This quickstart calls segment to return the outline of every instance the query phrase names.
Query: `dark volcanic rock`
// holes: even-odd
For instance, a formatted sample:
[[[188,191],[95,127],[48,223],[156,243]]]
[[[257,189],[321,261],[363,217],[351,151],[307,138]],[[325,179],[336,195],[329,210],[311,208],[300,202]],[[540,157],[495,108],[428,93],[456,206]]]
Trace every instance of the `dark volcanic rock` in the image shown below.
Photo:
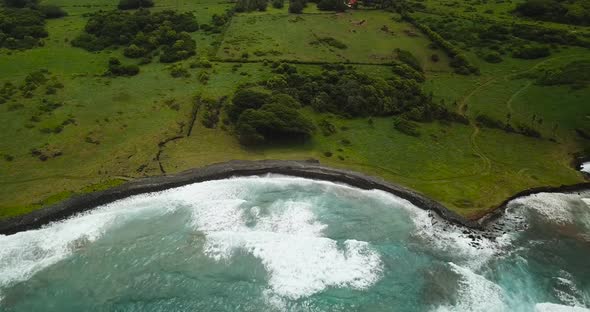
[[[416,206],[436,213],[445,219],[453,223],[477,229],[481,229],[484,223],[495,218],[502,213],[503,209],[498,209],[494,212],[477,221],[467,219],[448,209],[439,203],[413,190],[387,182],[381,179],[364,175],[356,172],[323,166],[316,160],[299,161],[279,160],[263,160],[259,161],[232,161],[189,170],[176,174],[171,174],[137,179],[107,190],[73,196],[65,201],[39,209],[28,214],[0,221],[0,234],[11,234],[21,231],[38,228],[50,222],[60,220],[86,210],[137,194],[160,191],[198,182],[223,179],[238,176],[262,175],[270,173],[343,183],[362,189],[378,189],[406,199]],[[503,203],[500,208],[504,207],[507,202],[514,198],[540,192],[557,192],[590,189],[590,183],[554,188],[536,188],[519,193]]]

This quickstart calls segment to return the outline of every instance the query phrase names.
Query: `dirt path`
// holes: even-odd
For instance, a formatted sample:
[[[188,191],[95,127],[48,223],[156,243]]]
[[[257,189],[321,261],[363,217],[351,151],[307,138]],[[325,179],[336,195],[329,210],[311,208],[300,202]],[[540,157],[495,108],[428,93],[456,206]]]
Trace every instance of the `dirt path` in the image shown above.
[[[457,108],[457,112],[469,119],[469,124],[474,128],[470,138],[472,149],[477,156],[481,158],[484,166],[483,170],[483,174],[489,174],[493,162],[485,155],[477,143],[477,137],[480,132],[480,130],[476,122],[467,116],[468,104],[469,99],[474,95],[479,92],[486,89],[489,86],[500,79],[507,81],[518,76],[534,71],[543,65],[559,59],[566,59],[582,57],[587,57],[587,55],[577,54],[572,55],[560,56],[546,59],[523,71],[507,74],[501,77],[496,78],[490,77],[481,84],[474,88],[460,99]],[[512,104],[514,100],[534,83],[534,81],[530,81],[521,88],[511,95],[506,104],[509,114],[513,114]]]
[[[528,81],[524,86],[514,93],[512,95],[506,103],[506,107],[507,107],[508,111],[512,116],[514,112],[513,113],[512,103],[516,97],[517,97],[523,92],[530,87],[533,83],[533,81]]]

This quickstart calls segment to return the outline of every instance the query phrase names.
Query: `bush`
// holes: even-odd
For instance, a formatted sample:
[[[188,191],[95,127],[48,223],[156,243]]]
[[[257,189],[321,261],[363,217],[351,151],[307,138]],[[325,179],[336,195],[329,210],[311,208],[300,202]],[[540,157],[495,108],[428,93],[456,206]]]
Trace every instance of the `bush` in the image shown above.
[[[136,9],[153,7],[154,4],[152,0],[120,0],[118,6],[119,9],[124,10]]]
[[[410,52],[406,50],[398,49],[395,50],[398,60],[399,60],[404,63],[416,70],[420,72],[424,71],[423,70],[421,65],[417,58]]]
[[[326,119],[322,119],[318,124],[321,131],[324,136],[329,136],[336,133],[337,131],[335,126],[330,122]]]
[[[299,113],[296,109],[279,104],[274,103],[265,105],[258,109],[247,109],[240,115],[236,127],[236,132],[241,143],[245,145],[254,145],[269,142],[308,138],[312,133],[314,129],[313,123],[308,119]]]
[[[272,0],[272,6],[275,8],[279,9],[284,7],[284,0]]]
[[[109,74],[115,76],[133,76],[138,74],[139,72],[139,68],[138,66],[133,64],[129,65],[124,65],[116,58],[112,57],[109,61],[107,74]]]
[[[339,0],[322,0],[317,4],[317,8],[320,10],[329,11],[333,11],[344,12],[347,8],[343,1]]]
[[[319,44],[325,44],[338,49],[346,49],[347,45],[336,39],[332,37],[323,37],[311,42],[312,45]]]
[[[415,123],[408,120],[404,118],[396,118],[394,121],[394,128],[404,134],[411,136],[418,137],[421,135],[418,129],[418,125]]]
[[[4,9],[0,7],[0,48],[15,49],[30,49],[42,45],[41,39],[48,36],[45,26],[44,14],[40,11],[28,8],[8,8]]]
[[[173,11],[161,11],[153,14],[146,10],[139,10],[133,13],[116,10],[112,11],[99,11],[91,15],[85,27],[85,32],[72,40],[72,45],[91,51],[99,51],[111,47],[125,46],[124,55],[131,57],[144,57],[161,48],[160,61],[166,63],[173,62],[188,58],[195,54],[196,43],[189,33],[198,30],[198,24],[192,13],[184,13],[178,14]]]
[[[516,58],[527,59],[536,59],[546,57],[551,54],[550,50],[548,46],[540,45],[523,45],[513,51],[512,56]]]
[[[171,68],[170,75],[174,78],[187,78],[191,76],[191,75],[188,70],[184,68],[181,66],[174,66]]]
[[[487,53],[484,57],[484,59],[486,62],[493,63],[498,63],[502,62],[502,60],[501,55],[497,52],[494,51],[494,52]]]
[[[270,102],[270,95],[266,93],[261,92],[250,89],[239,89],[234,95],[232,101],[232,105],[229,106],[227,112],[229,117],[232,121],[236,121],[239,117],[242,112],[248,109],[257,109]]]
[[[268,4],[268,0],[237,0],[235,8],[236,12],[248,12],[257,10],[260,11],[266,11],[267,6]]]
[[[61,8],[59,6],[53,5],[41,5],[43,6],[39,6],[39,9],[47,19],[61,18],[62,17],[67,16],[67,12],[66,12]]]
[[[301,14],[305,6],[304,2],[301,0],[290,0],[289,8],[289,12],[292,13],[297,14]]]
[[[148,52],[145,48],[137,46],[138,45],[132,44],[131,45],[124,49],[124,54],[126,57],[133,58],[138,58],[146,56],[147,52]]]

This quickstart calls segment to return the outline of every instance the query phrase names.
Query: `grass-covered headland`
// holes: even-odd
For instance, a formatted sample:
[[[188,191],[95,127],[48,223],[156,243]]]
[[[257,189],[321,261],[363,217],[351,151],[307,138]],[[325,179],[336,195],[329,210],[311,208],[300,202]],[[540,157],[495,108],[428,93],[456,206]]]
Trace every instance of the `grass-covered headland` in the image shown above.
[[[269,0],[215,1],[211,0],[0,0],[0,218],[26,213],[76,194],[108,188],[138,177],[169,173],[234,159],[318,159],[325,165],[358,171],[418,190],[467,218],[480,216],[513,194],[531,187],[579,183],[585,179],[571,164],[575,156],[590,155],[590,30],[588,26],[590,7],[583,1],[530,0],[467,2],[445,0],[361,1],[349,4],[341,1]]]

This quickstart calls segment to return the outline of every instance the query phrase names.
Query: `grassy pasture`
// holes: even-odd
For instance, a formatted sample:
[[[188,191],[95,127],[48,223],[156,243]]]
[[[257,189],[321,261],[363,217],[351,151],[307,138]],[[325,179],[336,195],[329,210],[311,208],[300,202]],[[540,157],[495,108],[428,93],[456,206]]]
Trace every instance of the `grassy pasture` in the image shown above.
[[[288,60],[309,62],[388,63],[395,59],[394,49],[400,48],[410,51],[416,56],[426,70],[444,71],[449,70],[447,57],[441,52],[428,49],[429,40],[410,24],[393,21],[393,13],[372,10],[338,14],[307,14],[299,16],[283,14],[238,14],[232,21],[217,55],[221,59],[241,60],[244,53],[248,53],[248,59],[257,60],[267,59],[272,60]],[[347,48],[341,49],[326,44],[315,43],[319,38],[333,38],[345,44]],[[442,59],[438,62],[433,62],[430,58],[436,52]],[[359,25],[362,20],[366,21]]]
[[[74,193],[106,188],[136,177],[161,173],[156,156],[161,140],[186,133],[195,95],[212,98],[231,96],[239,84],[264,80],[272,75],[270,68],[261,62],[239,64],[245,51],[253,61],[286,59],[292,61],[371,63],[375,65],[355,65],[358,71],[380,77],[392,77],[391,67],[378,65],[393,60],[395,47],[408,50],[418,58],[427,72],[424,88],[449,107],[465,111],[471,119],[481,112],[503,121],[509,111],[514,121],[530,122],[532,113],[544,120],[540,129],[545,138],[541,140],[468,125],[420,124],[421,137],[407,136],[393,129],[393,118],[353,119],[315,113],[308,109],[302,111],[317,122],[326,118],[338,128],[337,133],[327,137],[318,132],[305,144],[244,148],[221,122],[213,129],[205,128],[200,121],[205,110],[200,110],[191,136],[168,143],[162,150],[160,161],[167,173],[232,159],[303,159],[313,157],[328,165],[360,171],[414,188],[467,216],[479,215],[512,194],[529,187],[575,183],[584,180],[570,165],[571,154],[589,146],[572,132],[574,127],[588,127],[589,106],[585,104],[590,88],[575,90],[563,86],[543,87],[532,84],[532,79],[519,77],[521,73],[545,67],[555,68],[575,59],[588,57],[588,51],[580,48],[564,49],[545,59],[528,61],[509,58],[498,64],[488,64],[467,53],[481,68],[482,76],[463,76],[452,73],[443,51],[429,49],[430,40],[409,24],[396,21],[396,14],[380,11],[355,11],[343,14],[320,12],[310,3],[301,16],[287,14],[287,9],[269,9],[265,12],[240,13],[233,18],[224,34],[193,33],[197,43],[197,56],[180,63],[192,75],[188,78],[171,78],[169,65],[155,62],[141,66],[141,74],[130,78],[103,77],[109,57],[116,56],[132,64],[118,49],[94,53],[71,47],[69,41],[82,31],[86,22],[83,13],[116,8],[117,0],[90,0],[81,4],[72,0],[47,0],[43,2],[61,5],[71,14],[66,18],[48,21],[49,36],[44,47],[23,51],[0,50],[0,83],[9,81],[19,86],[28,73],[45,67],[65,86],[54,95],[46,95],[42,86],[29,99],[18,95],[0,107],[0,154],[14,156],[11,161],[0,158],[0,217],[16,215],[68,197]],[[199,24],[210,23],[211,15],[223,13],[231,4],[214,0],[157,0],[154,10],[171,9],[196,12]],[[61,101],[64,105],[32,122],[31,117],[38,114],[42,99]],[[31,155],[31,150],[46,145],[63,155],[43,161]],[[188,68],[200,56],[233,62],[214,61],[211,69]],[[346,50],[312,42],[328,36],[348,45]],[[75,119],[75,124],[66,125],[60,133],[41,133],[41,128],[54,128],[69,118]],[[299,71],[321,72],[320,65],[296,65]],[[558,124],[556,143],[551,141],[553,124]],[[203,71],[210,75],[207,84],[198,79]],[[436,52],[442,59],[436,63],[429,58]],[[508,8],[509,3],[487,5]],[[444,2],[429,0],[426,5]]]

